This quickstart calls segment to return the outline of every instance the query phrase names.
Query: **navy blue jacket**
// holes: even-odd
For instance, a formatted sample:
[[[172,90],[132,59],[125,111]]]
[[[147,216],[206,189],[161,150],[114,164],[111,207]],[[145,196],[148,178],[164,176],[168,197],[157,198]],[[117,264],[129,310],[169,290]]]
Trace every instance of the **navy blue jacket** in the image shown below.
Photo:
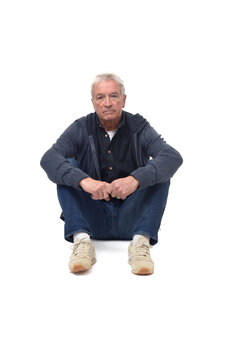
[[[80,188],[80,181],[88,177],[98,180],[102,180],[99,163],[99,159],[96,147],[96,143],[98,140],[94,131],[94,127],[98,126],[96,120],[98,118],[96,113],[92,113],[77,120],[68,127],[53,146],[44,154],[41,160],[41,165],[46,172],[50,180],[57,184],[71,186],[77,189]],[[182,163],[182,158],[179,152],[166,143],[163,139],[150,125],[142,116],[138,114],[134,115],[127,112],[123,111],[124,125],[128,127],[133,150],[131,153],[136,168],[129,174],[136,178],[140,184],[139,188],[143,188],[148,186],[167,181],[172,177]],[[74,167],[65,159],[74,158],[79,162],[79,168]],[[150,162],[148,160],[152,158]]]

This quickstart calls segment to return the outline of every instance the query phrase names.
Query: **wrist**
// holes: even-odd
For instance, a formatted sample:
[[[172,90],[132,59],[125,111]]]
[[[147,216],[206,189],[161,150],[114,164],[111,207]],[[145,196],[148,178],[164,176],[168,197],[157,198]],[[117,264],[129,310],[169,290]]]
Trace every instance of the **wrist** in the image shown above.
[[[130,177],[134,180],[138,187],[140,184],[139,182],[134,176],[130,175]]]
[[[87,177],[83,179],[79,182],[79,186],[82,187],[83,184],[89,181],[89,179],[92,179],[89,177]]]

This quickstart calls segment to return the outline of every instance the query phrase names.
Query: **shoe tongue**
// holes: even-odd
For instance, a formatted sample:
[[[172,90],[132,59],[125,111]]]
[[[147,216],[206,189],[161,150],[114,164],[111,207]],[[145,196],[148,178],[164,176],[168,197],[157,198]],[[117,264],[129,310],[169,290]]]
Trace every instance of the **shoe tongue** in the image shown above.
[[[142,244],[144,244],[149,245],[149,241],[148,238],[142,235],[135,235],[133,238],[133,242],[132,240],[133,245]]]
[[[143,244],[149,246],[149,241],[146,239],[142,238],[138,240],[137,245],[142,245]]]
[[[74,244],[86,243],[90,243],[92,241],[90,239],[86,238],[80,239],[78,238],[74,240]]]

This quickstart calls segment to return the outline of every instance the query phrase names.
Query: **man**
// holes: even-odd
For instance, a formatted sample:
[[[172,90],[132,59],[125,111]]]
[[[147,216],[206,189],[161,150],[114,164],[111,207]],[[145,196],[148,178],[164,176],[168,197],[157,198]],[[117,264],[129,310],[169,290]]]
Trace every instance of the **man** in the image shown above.
[[[124,111],[126,98],[124,85],[121,79],[115,74],[100,74],[95,79],[92,85],[92,101],[95,112],[79,119],[69,126],[56,142],[44,155],[41,160],[41,165],[50,179],[57,184],[58,198],[63,211],[62,218],[65,222],[65,239],[74,243],[69,265],[70,271],[74,273],[90,269],[96,261],[94,247],[90,239],[107,240],[113,239],[131,240],[128,250],[129,260],[133,274],[152,274],[154,270],[154,264],[150,255],[150,247],[158,242],[158,232],[167,200],[170,179],[182,163],[182,159],[179,153],[165,142],[142,116],[138,114],[134,115]]]

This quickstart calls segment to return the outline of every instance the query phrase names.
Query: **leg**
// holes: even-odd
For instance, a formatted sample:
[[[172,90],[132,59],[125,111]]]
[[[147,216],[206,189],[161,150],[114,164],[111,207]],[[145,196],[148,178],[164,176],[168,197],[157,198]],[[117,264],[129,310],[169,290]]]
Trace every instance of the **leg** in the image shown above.
[[[100,201],[92,200],[91,195],[85,192],[80,187],[79,190],[66,186],[58,185],[57,188],[58,198],[63,211],[61,218],[65,221],[65,239],[72,242],[73,240],[73,234],[77,232],[83,232],[88,233],[91,237],[100,239],[109,238],[109,230],[111,223],[111,217],[107,216],[111,213],[106,206],[107,201]],[[79,163],[75,159],[69,158],[68,160],[72,166],[79,168]]]
[[[150,237],[150,244],[153,245],[158,242],[158,233],[160,226],[163,214],[166,206],[168,194],[170,183],[170,181],[166,181],[168,182],[158,184],[135,192],[126,199],[121,207],[120,211],[119,222],[119,227],[129,238],[133,238],[134,234],[139,234],[146,235]]]
[[[139,235],[130,244],[128,248],[128,255],[129,259],[128,261],[134,274],[143,275],[149,275],[154,273],[154,264],[150,255],[150,244],[153,245],[157,243],[158,239],[158,232],[163,214],[166,204],[170,182],[169,181],[165,183],[155,185],[138,191],[128,198],[123,207],[123,216],[121,219],[122,224],[120,226],[132,233],[132,237],[137,234]]]
[[[84,232],[89,234],[92,238],[101,239],[110,239],[112,238],[110,230],[112,218],[108,210],[107,202],[103,200],[92,200],[91,195],[80,189],[78,190],[68,186],[58,185],[57,189],[59,201],[63,211],[63,216],[65,223],[65,239],[72,242],[73,240],[73,234],[79,232]]]

